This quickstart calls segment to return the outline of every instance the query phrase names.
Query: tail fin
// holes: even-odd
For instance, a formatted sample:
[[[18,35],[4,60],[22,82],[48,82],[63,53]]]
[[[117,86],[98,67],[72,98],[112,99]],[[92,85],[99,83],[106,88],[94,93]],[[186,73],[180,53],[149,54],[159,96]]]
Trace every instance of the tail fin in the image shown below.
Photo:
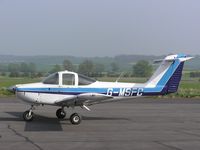
[[[149,89],[150,88],[154,90],[152,92],[159,94],[163,94],[172,93],[176,92],[178,88],[180,80],[181,80],[182,72],[184,64],[185,61],[190,59],[193,58],[182,54],[179,54],[175,55],[170,55],[166,57],[161,61],[161,65],[159,67],[153,75],[146,84],[145,88]]]

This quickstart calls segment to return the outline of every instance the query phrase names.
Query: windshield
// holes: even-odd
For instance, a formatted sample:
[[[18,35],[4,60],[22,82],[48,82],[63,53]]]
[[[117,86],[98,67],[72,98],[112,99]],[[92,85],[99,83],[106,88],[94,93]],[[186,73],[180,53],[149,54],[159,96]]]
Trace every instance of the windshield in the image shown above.
[[[57,86],[58,82],[58,73],[53,73],[55,74],[52,74],[45,79],[43,81],[44,84],[56,84]]]
[[[79,78],[78,82],[79,80],[78,84],[81,85],[88,85],[97,81],[94,79],[92,79],[83,75],[79,74],[78,76]]]

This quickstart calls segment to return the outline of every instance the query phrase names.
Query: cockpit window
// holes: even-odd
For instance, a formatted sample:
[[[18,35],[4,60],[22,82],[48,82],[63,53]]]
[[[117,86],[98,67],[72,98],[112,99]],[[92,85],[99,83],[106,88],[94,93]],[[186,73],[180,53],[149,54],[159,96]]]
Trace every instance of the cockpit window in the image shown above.
[[[45,79],[43,81],[44,84],[56,84],[57,85],[59,83],[58,80],[59,82],[58,77],[58,73],[55,73],[49,76]]]
[[[93,83],[97,81],[95,80],[90,78],[83,75],[79,75],[81,74],[78,75],[79,79],[78,82],[79,80],[78,84],[81,85],[88,85]]]
[[[75,85],[75,75],[73,74],[63,74],[63,85]]]

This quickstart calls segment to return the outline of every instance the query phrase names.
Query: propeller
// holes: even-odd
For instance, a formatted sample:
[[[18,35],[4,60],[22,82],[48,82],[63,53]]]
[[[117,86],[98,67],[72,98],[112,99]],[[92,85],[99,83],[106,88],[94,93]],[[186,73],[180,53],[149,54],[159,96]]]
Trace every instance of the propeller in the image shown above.
[[[14,85],[15,86],[11,86],[7,88],[7,90],[15,94],[16,90],[16,86]]]

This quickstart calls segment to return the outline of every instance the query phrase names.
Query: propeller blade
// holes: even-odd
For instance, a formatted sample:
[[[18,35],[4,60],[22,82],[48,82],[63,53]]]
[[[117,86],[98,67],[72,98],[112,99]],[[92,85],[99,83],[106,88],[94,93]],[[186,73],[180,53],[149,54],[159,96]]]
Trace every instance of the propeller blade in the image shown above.
[[[17,92],[16,91],[16,86],[11,86],[7,88],[7,90],[13,93]]]

